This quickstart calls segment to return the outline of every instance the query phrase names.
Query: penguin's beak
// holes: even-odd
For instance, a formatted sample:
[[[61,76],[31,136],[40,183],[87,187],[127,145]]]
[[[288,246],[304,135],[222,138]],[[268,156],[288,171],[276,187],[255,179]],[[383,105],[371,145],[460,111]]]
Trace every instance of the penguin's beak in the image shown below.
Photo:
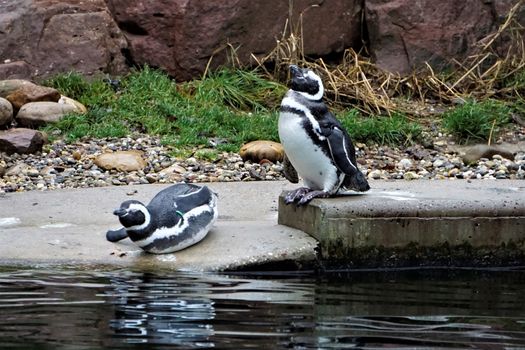
[[[113,210],[113,214],[120,217],[125,215],[128,212],[124,209],[120,208]]]
[[[290,67],[289,67],[292,77],[293,77],[297,76],[301,74],[301,72],[300,68],[296,65],[290,65]]]

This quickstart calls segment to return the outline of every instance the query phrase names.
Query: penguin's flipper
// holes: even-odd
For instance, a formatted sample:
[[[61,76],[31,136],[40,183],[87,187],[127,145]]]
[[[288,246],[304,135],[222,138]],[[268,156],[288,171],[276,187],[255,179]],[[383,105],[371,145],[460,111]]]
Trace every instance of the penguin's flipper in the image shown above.
[[[299,178],[296,170],[286,155],[287,154],[284,154],[283,163],[283,173],[286,179],[292,183],[297,183],[299,182]]]
[[[331,130],[331,132],[327,134],[327,139],[331,155],[337,167],[344,173],[348,175],[352,175],[359,171],[355,162],[355,151],[348,137],[342,129],[335,125]]]
[[[106,234],[106,239],[111,242],[117,242],[128,237],[128,234],[125,228],[123,227],[117,230],[108,230]]]

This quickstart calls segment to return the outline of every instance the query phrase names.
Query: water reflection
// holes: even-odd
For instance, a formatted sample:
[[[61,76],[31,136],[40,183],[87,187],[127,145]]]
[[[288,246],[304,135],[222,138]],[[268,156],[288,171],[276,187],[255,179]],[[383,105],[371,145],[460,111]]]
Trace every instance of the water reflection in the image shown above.
[[[525,271],[474,272],[470,271],[409,271],[394,273],[358,272],[320,276],[272,277],[177,273],[154,274],[126,271],[96,272],[17,270],[5,270],[0,272],[0,348],[110,348],[115,349],[138,348],[210,348],[233,349],[250,348],[273,349],[291,348],[296,349],[394,348],[409,349],[423,348],[448,349],[468,348],[489,349],[525,349]]]
[[[214,302],[207,297],[185,293],[171,281],[160,278],[150,274],[145,274],[139,278],[118,277],[109,279],[113,290],[106,294],[114,307],[115,315],[110,324],[111,329],[127,343],[143,343],[189,345],[207,347],[214,346],[210,339],[214,332],[213,324],[208,321],[215,319]]]
[[[266,307],[265,303],[282,304],[286,310],[292,305],[311,305],[314,301],[312,285],[287,281],[247,279],[243,278],[212,275],[206,275],[204,281],[202,276],[184,275],[175,278],[150,274],[142,275],[128,275],[109,278],[112,290],[105,293],[109,301],[114,307],[115,316],[110,323],[111,329],[127,343],[171,344],[206,348],[215,346],[213,338],[230,338],[230,343],[234,344],[246,338],[261,337],[267,346],[275,346],[275,342],[267,340],[273,337],[279,337],[290,327],[289,320],[293,320],[293,316],[284,309],[282,325],[276,325],[265,317],[275,319],[274,309]]]

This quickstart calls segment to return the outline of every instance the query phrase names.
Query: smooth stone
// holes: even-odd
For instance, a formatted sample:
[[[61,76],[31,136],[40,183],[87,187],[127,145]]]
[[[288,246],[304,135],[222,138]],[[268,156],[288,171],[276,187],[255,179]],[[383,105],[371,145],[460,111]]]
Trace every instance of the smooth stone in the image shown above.
[[[444,166],[445,164],[445,160],[441,159],[437,159],[432,163],[434,168],[439,168]]]
[[[377,180],[381,178],[382,172],[379,170],[377,169],[372,171],[368,174],[368,178]]]
[[[478,144],[471,146],[456,147],[455,151],[462,157],[463,161],[467,164],[471,164],[476,162],[483,158],[492,159],[496,154],[504,158],[512,160],[514,157],[515,148],[510,145],[494,145]]]
[[[16,118],[22,126],[34,127],[44,125],[48,123],[56,123],[66,115],[68,114],[78,112],[74,106],[67,104],[63,104],[55,102],[31,102],[22,106],[16,117]]]
[[[35,86],[37,85],[27,80],[19,79],[9,79],[7,80],[0,80],[0,97],[4,97],[4,98],[15,91],[25,86]]]
[[[258,163],[265,159],[266,159],[274,163],[278,161],[282,161],[284,157],[284,150],[281,144],[276,142],[265,140],[260,140],[256,141],[253,141],[246,144],[241,147],[239,154],[243,161],[251,160]]]
[[[6,125],[10,123],[13,119],[13,107],[11,103],[6,99],[2,97],[0,97],[0,126]]]
[[[60,98],[60,94],[57,90],[53,88],[36,85],[25,85],[6,96],[6,99],[10,101],[16,111],[24,105],[31,102],[40,102],[45,101],[54,102],[58,102]]]
[[[180,181],[181,177],[181,173],[182,175],[188,171],[183,167],[177,164],[175,164],[163,169],[159,172],[159,176],[163,178],[167,178],[172,181]]]
[[[403,158],[396,164],[396,168],[404,170],[410,169],[411,168],[413,164],[411,160],[409,159]]]
[[[106,170],[115,170],[128,172],[131,171],[143,170],[147,164],[143,157],[144,153],[141,151],[132,150],[130,151],[118,151],[110,153],[104,153],[98,156],[94,159],[94,163],[100,168]]]
[[[81,103],[80,102],[66,96],[62,95],[58,101],[58,103],[63,104],[69,105],[74,107],[76,112],[83,114],[87,113],[87,108]]]

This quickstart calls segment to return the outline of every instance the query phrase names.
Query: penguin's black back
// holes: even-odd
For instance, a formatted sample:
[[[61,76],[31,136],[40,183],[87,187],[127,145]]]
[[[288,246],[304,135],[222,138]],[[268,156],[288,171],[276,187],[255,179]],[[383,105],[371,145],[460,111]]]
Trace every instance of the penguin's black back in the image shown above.
[[[182,183],[173,185],[159,192],[150,202],[147,207],[151,215],[151,229],[155,229],[163,227],[174,227],[181,219],[181,215],[176,213],[184,214],[196,207],[207,204],[211,201],[212,194],[211,190],[205,186],[199,186],[191,184]]]

